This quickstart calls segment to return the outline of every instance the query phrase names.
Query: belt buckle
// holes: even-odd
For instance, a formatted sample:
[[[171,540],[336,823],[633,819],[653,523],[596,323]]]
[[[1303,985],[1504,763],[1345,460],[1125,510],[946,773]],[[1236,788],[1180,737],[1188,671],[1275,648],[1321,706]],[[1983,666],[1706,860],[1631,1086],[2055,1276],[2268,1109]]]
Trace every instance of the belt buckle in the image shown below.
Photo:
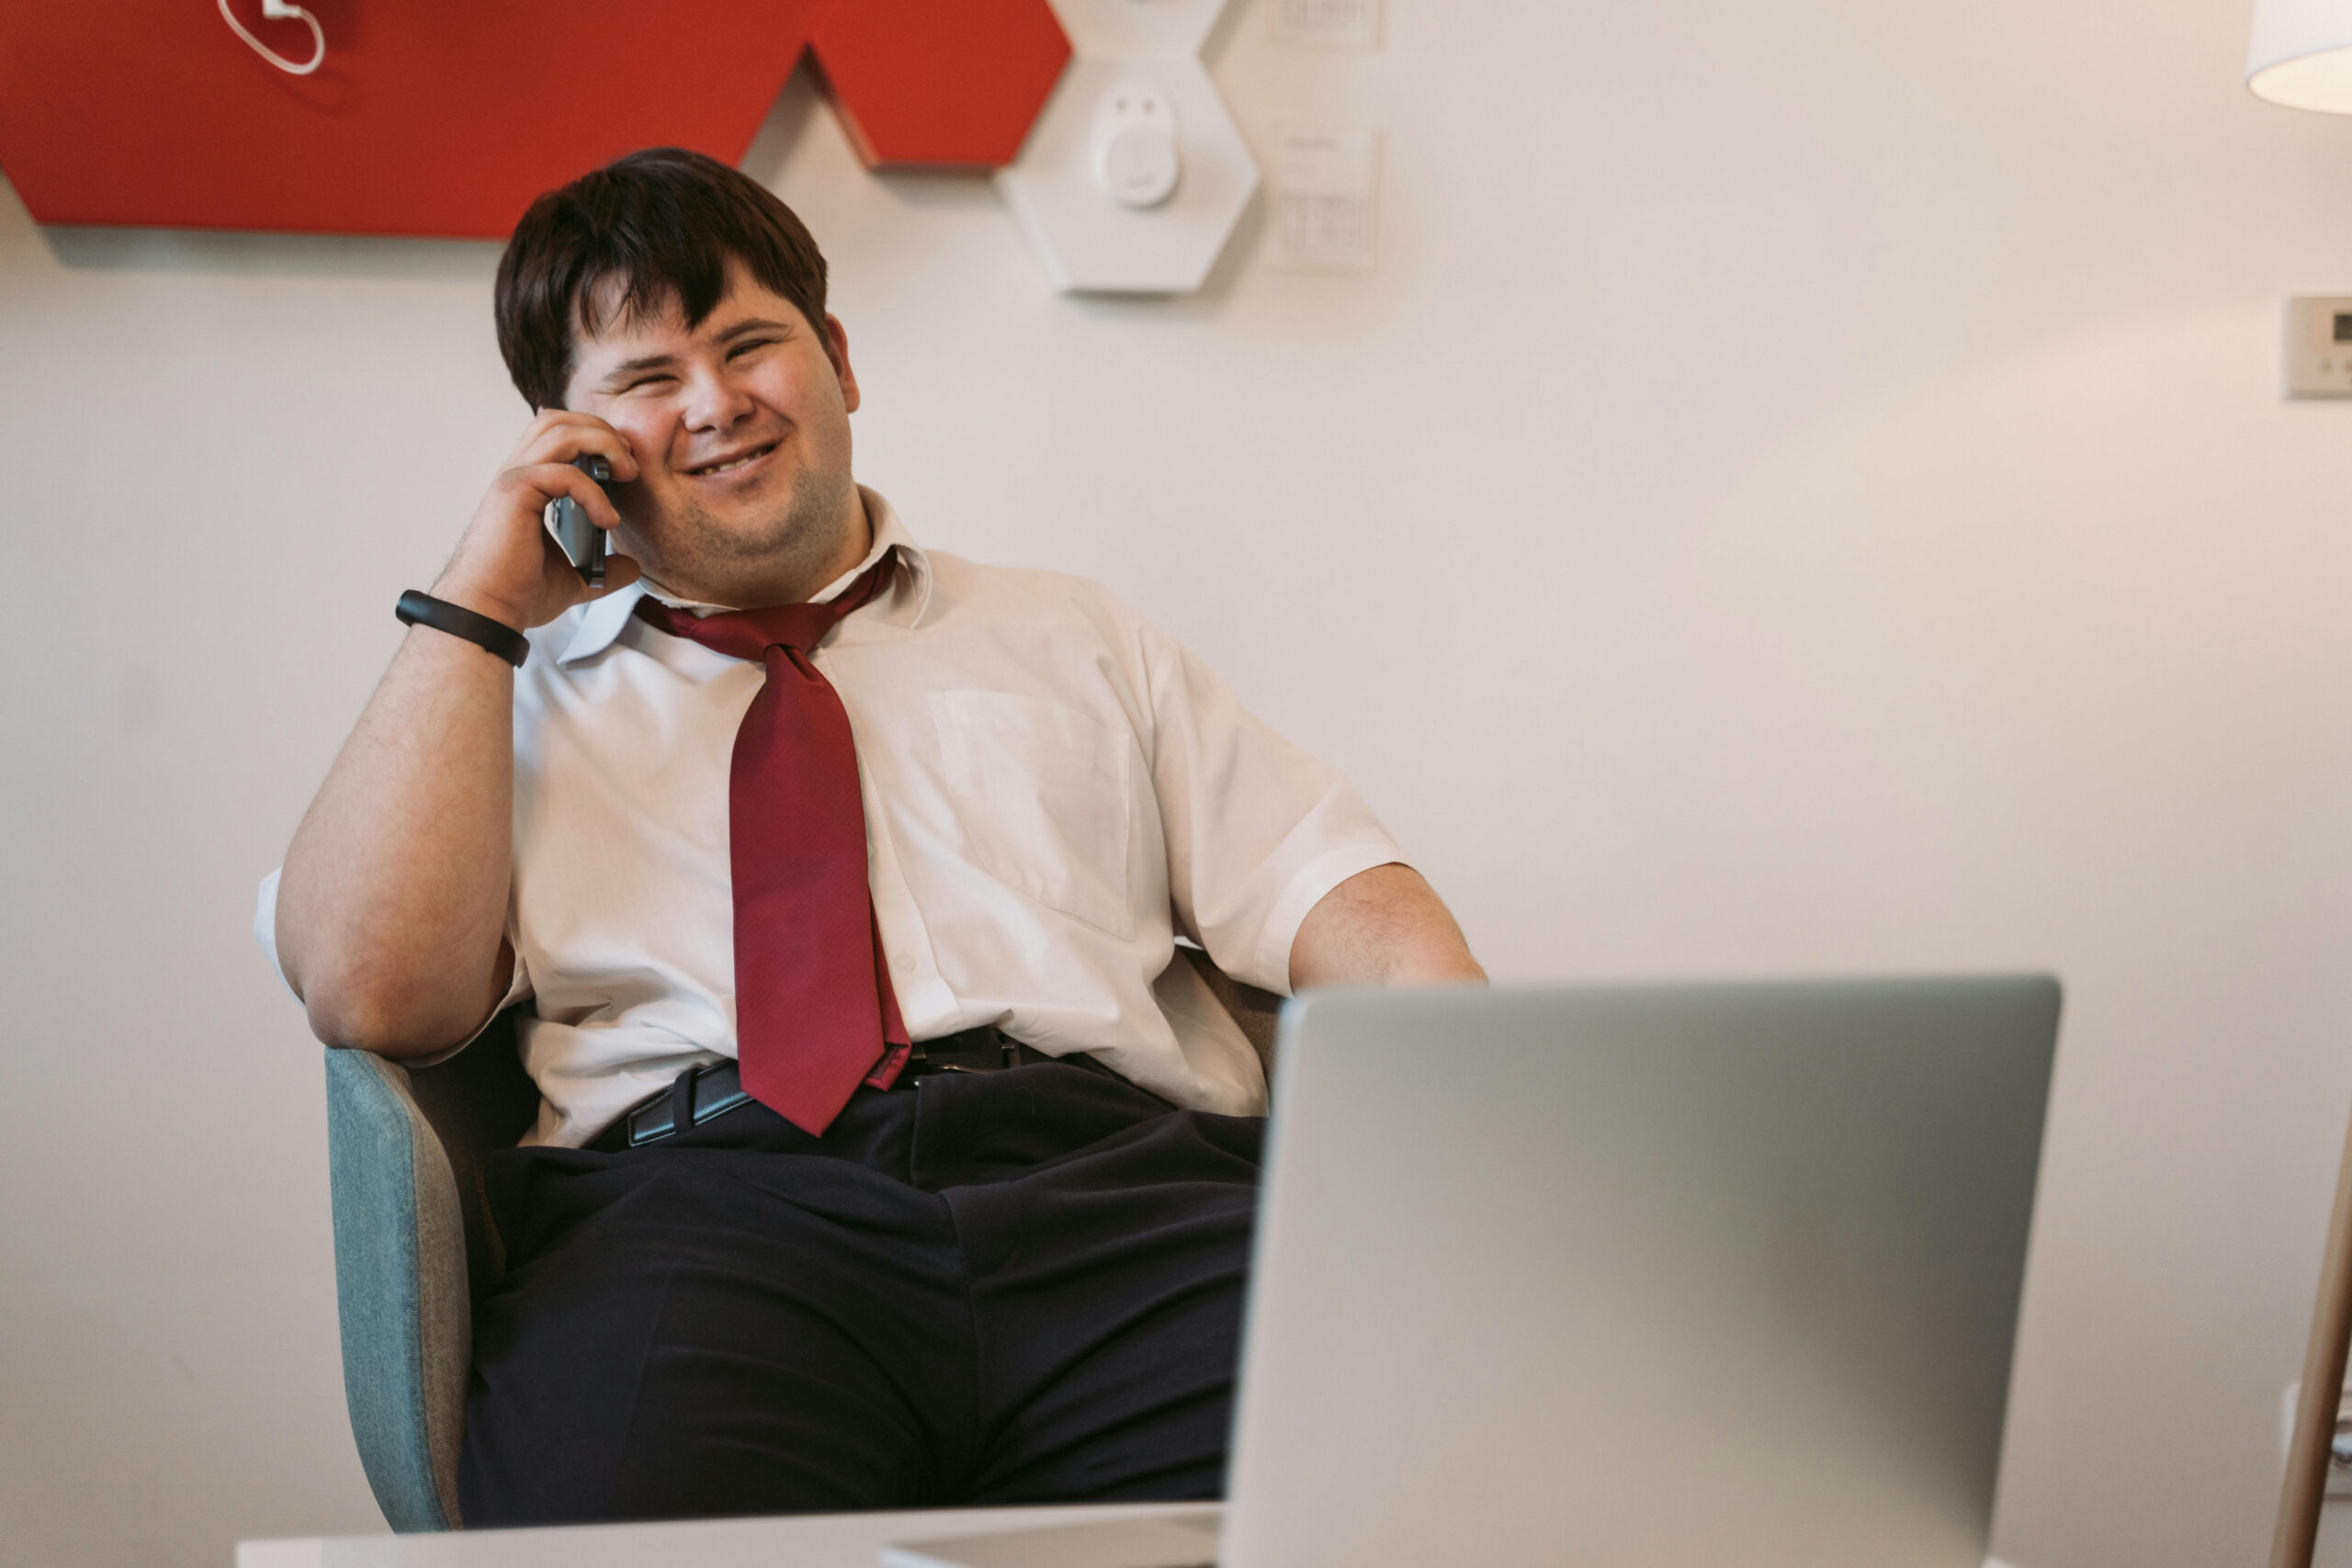
[[[752,1096],[739,1085],[732,1092],[704,1099],[702,1087],[706,1079],[729,1065],[725,1061],[704,1064],[685,1069],[657,1098],[627,1112],[627,1146],[633,1148],[658,1142],[707,1122],[747,1101]]]
[[[943,1041],[916,1043],[910,1066],[916,1077],[943,1073],[980,1074],[992,1073],[1018,1065],[1018,1045],[1007,1035],[995,1026],[981,1026],[991,1038],[989,1044],[978,1050],[937,1051]],[[944,1039],[954,1039],[980,1031],[966,1031]]]

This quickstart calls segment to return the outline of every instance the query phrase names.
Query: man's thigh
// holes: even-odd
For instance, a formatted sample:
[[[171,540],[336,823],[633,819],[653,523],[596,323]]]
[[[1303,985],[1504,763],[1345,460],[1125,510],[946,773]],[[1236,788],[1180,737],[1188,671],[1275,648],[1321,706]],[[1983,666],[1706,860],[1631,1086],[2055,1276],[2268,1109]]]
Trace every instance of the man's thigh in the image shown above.
[[[681,1148],[608,1156],[547,1150],[516,1150],[494,1177],[503,1226],[517,1245],[515,1264],[479,1312],[460,1485],[461,1506],[469,1526],[899,1507],[933,1499],[941,1454],[959,1452],[970,1429],[970,1362],[959,1247],[944,1201],[846,1159],[729,1149]]]
[[[950,1190],[970,1270],[980,1404],[976,1461],[963,1495],[974,1505],[1051,1501],[1185,1499],[1222,1496],[1264,1125],[1262,1121],[1172,1111],[1010,1182]]]

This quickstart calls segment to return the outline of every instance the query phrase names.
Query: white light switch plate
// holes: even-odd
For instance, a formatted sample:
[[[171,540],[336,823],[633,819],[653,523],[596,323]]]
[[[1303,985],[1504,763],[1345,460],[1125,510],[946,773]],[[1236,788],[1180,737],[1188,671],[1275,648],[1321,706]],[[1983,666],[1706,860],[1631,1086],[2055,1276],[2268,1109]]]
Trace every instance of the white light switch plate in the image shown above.
[[[2352,296],[2301,296],[2289,299],[2285,310],[2283,356],[2285,395],[2291,399],[2352,399]]]

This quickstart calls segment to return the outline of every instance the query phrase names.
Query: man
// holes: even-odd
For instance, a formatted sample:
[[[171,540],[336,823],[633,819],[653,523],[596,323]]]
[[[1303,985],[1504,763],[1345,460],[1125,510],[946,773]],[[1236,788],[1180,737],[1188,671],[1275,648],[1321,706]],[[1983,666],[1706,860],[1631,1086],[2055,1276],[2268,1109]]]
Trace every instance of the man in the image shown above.
[[[1238,978],[1266,987],[1483,979],[1451,917],[1341,779],[1251,719],[1207,669],[1094,584],[923,551],[881,497],[853,481],[849,419],[861,396],[814,241],[773,194],[710,158],[664,150],[630,156],[535,203],[507,246],[495,286],[501,350],[537,417],[476,513],[362,716],[263,895],[259,931],[323,1041],[413,1059],[447,1053],[527,996],[521,1049],[544,1099],[536,1132],[489,1173],[508,1272],[479,1311],[460,1497],[473,1526],[623,1517],[1219,1495],[1264,1097],[1255,1056],[1172,946],[1181,932]],[[560,496],[582,505],[618,552],[594,591],[546,538],[541,511]],[[609,491],[571,464],[592,456],[611,465]]]

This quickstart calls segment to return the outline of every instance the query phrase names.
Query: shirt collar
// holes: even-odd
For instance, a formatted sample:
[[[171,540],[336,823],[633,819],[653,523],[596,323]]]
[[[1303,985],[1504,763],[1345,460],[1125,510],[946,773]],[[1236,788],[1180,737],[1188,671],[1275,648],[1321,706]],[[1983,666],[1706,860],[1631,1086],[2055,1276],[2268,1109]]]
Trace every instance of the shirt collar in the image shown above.
[[[859,564],[810,597],[812,603],[826,603],[841,595],[857,578],[893,549],[898,551],[899,570],[891,585],[861,614],[875,613],[889,623],[909,629],[920,625],[930,603],[933,577],[926,554],[913,542],[895,511],[878,492],[861,485],[859,491],[873,534],[872,547]],[[558,661],[567,664],[592,658],[606,649],[628,626],[639,600],[650,592],[661,602],[701,613],[712,613],[722,607],[680,599],[655,589],[642,579],[580,608],[574,629]]]

